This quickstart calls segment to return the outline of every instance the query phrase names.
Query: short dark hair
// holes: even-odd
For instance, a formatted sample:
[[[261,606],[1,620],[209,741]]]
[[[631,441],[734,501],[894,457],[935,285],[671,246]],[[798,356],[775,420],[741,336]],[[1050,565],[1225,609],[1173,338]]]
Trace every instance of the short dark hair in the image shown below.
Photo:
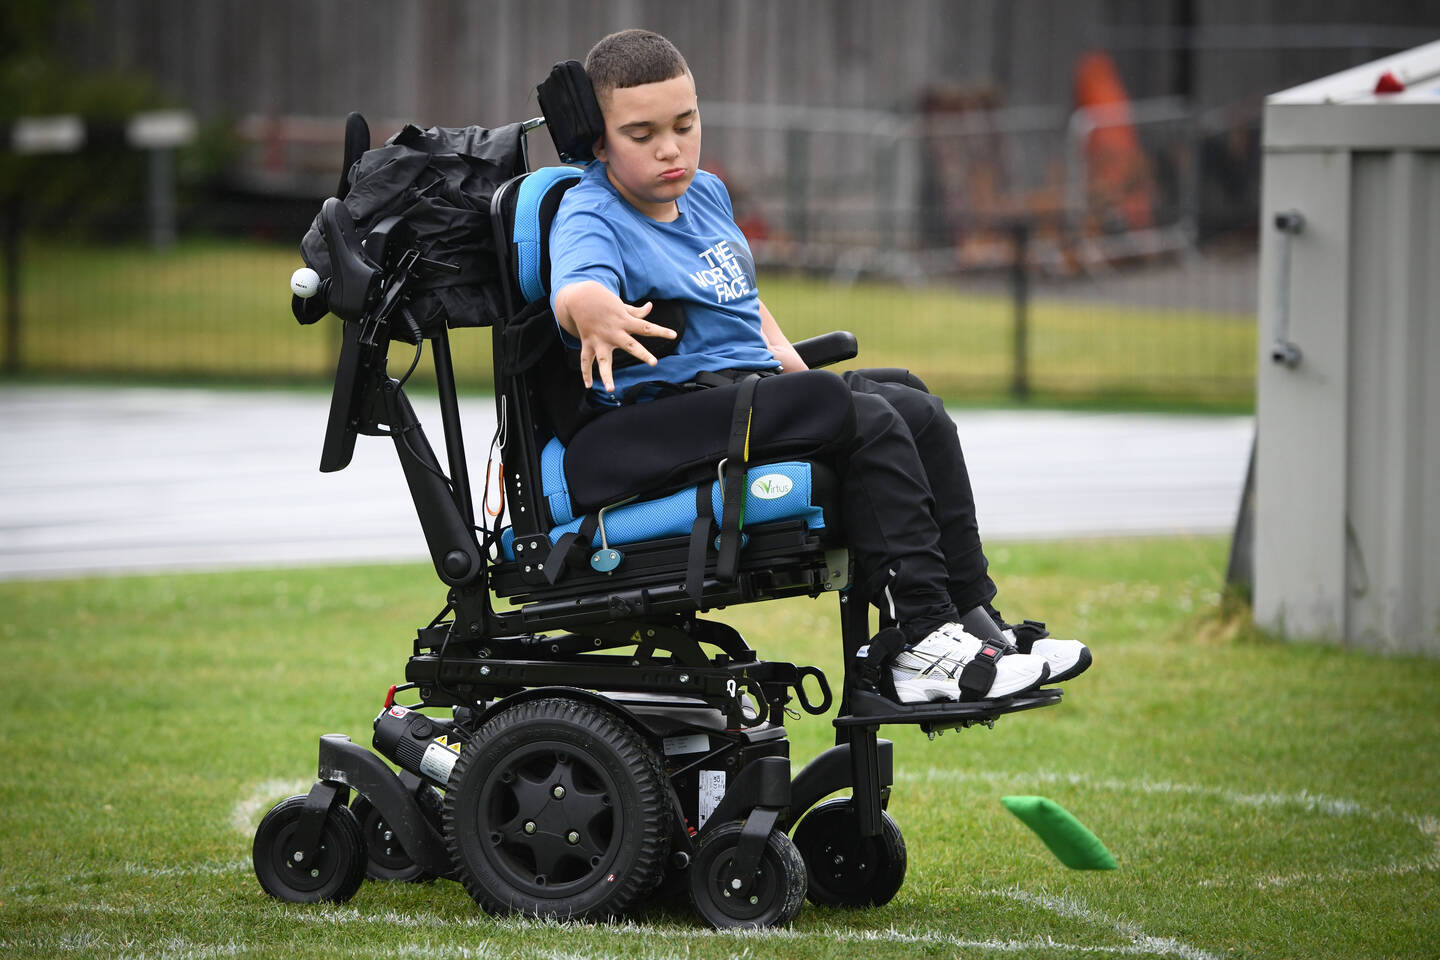
[[[666,81],[689,73],[688,65],[679,50],[666,38],[651,31],[640,29],[629,29],[606,35],[592,47],[586,57],[585,68],[598,98],[603,102],[613,90]]]

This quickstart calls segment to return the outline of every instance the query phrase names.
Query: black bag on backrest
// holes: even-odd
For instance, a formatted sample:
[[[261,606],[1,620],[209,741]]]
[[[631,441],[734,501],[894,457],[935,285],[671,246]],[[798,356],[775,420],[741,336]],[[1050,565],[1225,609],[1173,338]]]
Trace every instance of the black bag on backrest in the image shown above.
[[[522,126],[516,123],[492,130],[478,126],[422,129],[408,124],[384,145],[364,152],[348,172],[350,187],[343,200],[362,236],[380,220],[393,215],[404,217],[422,257],[460,267],[459,274],[426,270],[412,281],[410,311],[423,335],[430,336],[448,327],[488,326],[503,313],[503,300],[489,217],[490,199],[496,187],[525,170]],[[325,278],[332,272],[318,214],[300,245],[305,263]],[[390,326],[393,337],[409,337],[404,323]]]

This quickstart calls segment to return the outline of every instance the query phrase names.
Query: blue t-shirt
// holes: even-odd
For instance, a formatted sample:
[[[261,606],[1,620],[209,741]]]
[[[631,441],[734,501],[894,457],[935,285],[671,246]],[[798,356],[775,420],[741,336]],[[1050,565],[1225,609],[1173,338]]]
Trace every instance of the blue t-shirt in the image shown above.
[[[603,162],[590,163],[579,183],[565,193],[550,232],[552,306],[554,292],[577,281],[596,280],[631,304],[659,299],[679,301],[685,310],[686,330],[673,355],[661,358],[657,367],[637,364],[614,371],[615,395],[606,394],[598,376],[594,386],[598,398],[612,403],[634,385],[648,381],[688,382],[700,372],[733,369],[776,369],[778,365],[762,334],[753,254],[735,222],[728,193],[718,177],[699,170],[688,191],[678,199],[679,217],[665,224],[651,219],[632,207],[609,182]],[[562,331],[568,343],[575,347],[575,339]]]

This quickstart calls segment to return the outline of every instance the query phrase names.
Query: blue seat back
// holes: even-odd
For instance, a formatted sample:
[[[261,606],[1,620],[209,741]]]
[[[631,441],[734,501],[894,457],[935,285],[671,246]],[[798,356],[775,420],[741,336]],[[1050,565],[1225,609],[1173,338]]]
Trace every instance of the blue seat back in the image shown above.
[[[519,289],[526,303],[541,299],[549,294],[549,274],[548,233],[563,194],[578,181],[583,172],[579,168],[567,166],[550,166],[530,173],[521,179],[515,193],[511,232],[514,255],[513,262]]]

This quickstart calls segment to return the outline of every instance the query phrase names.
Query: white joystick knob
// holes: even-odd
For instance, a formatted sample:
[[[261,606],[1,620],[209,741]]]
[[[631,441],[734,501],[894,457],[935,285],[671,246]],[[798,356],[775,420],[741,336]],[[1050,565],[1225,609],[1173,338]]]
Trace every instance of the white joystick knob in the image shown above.
[[[301,267],[294,272],[290,279],[290,288],[295,295],[303,299],[308,299],[320,291],[321,279],[318,273],[310,267]]]

